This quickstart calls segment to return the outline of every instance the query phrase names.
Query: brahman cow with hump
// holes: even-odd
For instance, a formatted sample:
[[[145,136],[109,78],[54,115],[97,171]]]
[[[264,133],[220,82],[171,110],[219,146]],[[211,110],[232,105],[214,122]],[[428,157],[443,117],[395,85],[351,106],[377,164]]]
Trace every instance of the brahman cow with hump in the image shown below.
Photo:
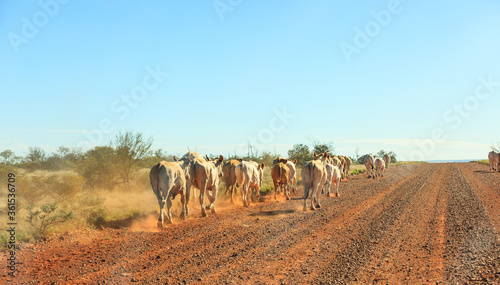
[[[374,178],[377,177],[383,177],[383,173],[385,168],[385,163],[383,159],[381,158],[377,158],[376,157],[374,165],[375,163],[376,172]]]
[[[160,209],[160,215],[158,219],[157,226],[162,228],[164,225],[164,214],[166,214],[168,223],[172,225],[172,216],[171,211],[172,205],[172,201],[178,194],[181,195],[181,200],[182,208],[180,218],[183,219],[188,215],[189,211],[188,207],[189,193],[186,189],[186,180],[184,172],[178,163],[172,162],[167,162],[163,161],[153,166],[150,172],[150,180],[151,186],[157,198]],[[164,209],[166,205],[167,210]]]
[[[307,205],[307,200],[310,195],[311,199],[311,209],[314,210],[321,207],[320,202],[320,190],[325,183],[327,178],[325,166],[328,158],[328,154],[325,150],[325,153],[317,155],[314,151],[315,160],[309,161],[304,164],[302,171],[302,177],[304,188],[304,205],[303,210],[306,211]]]
[[[495,156],[494,164],[496,168],[496,170],[500,172],[500,153],[496,153],[496,158]]]
[[[386,153],[385,155],[384,153],[383,159],[385,164],[385,168],[388,169],[389,169],[389,166],[391,159],[390,155]]]
[[[219,179],[222,174],[222,170],[223,156],[221,155],[218,159],[214,160],[207,161],[203,161],[199,159],[195,159],[191,161],[189,175],[191,183],[191,186],[196,188],[200,190],[199,200],[201,207],[202,216],[204,217],[207,216],[206,210],[210,209],[212,213],[216,213],[216,211],[214,203],[217,197]],[[210,204],[205,207],[205,192],[208,197]]]
[[[279,188],[285,192],[286,199],[290,200],[289,191],[290,171],[288,167],[285,163],[280,162],[272,166],[271,172],[271,176],[273,181],[275,193],[274,197],[277,200],[278,187]]]
[[[225,191],[224,195],[227,195],[229,191],[230,192],[231,198],[231,202],[234,203],[233,196],[233,195],[236,190],[236,184],[237,180],[235,170],[236,170],[236,166],[242,161],[238,160],[230,160],[224,162],[222,168],[222,180],[224,183],[226,187],[226,191]]]
[[[496,161],[498,156],[500,154],[495,151],[491,151],[490,153],[489,151],[488,157],[490,164],[490,171],[494,171],[498,169],[498,162]]]
[[[264,164],[257,164],[256,162],[252,162],[242,161],[237,165],[235,169],[235,173],[236,179],[238,184],[241,189],[243,200],[243,206],[250,206],[251,197],[251,193],[250,188],[255,188],[256,194],[256,200],[258,201],[260,194],[260,188],[261,188]]]
[[[375,160],[373,156],[369,154],[365,156],[364,163],[367,172],[367,176],[368,178],[372,177],[375,178],[374,175],[374,160]]]

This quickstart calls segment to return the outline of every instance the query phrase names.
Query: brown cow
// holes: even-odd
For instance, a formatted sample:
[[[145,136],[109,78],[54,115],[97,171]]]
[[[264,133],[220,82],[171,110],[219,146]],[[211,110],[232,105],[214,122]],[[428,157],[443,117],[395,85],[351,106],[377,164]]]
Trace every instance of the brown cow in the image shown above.
[[[231,202],[234,203],[233,195],[236,190],[236,184],[237,180],[235,172],[236,166],[241,162],[238,160],[230,160],[224,162],[222,168],[222,180],[226,186],[226,190],[224,194],[225,195],[227,195],[229,191],[231,198]]]
[[[275,194],[275,199],[277,199],[277,196],[278,188],[281,187],[281,189],[285,191],[286,199],[288,200],[290,199],[289,192],[289,186],[288,184],[290,180],[290,171],[288,167],[285,163],[279,162],[272,167],[271,172],[271,176],[274,184]]]

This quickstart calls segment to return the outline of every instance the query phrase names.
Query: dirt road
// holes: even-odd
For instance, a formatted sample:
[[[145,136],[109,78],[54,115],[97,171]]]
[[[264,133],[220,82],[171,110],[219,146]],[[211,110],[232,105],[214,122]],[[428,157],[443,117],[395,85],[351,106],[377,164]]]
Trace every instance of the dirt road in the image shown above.
[[[118,284],[136,283],[255,284],[317,284],[321,283],[346,284],[500,284],[500,173],[491,173],[486,165],[464,163],[460,164],[410,164],[389,169],[381,180],[368,179],[363,174],[341,183],[340,197],[321,197],[322,208],[316,211],[302,212],[301,190],[294,194],[292,201],[274,201],[269,194],[263,201],[244,208],[239,204],[219,209],[218,213],[202,219],[199,210],[194,209],[186,221],[174,217],[174,224],[161,231],[157,230],[155,217],[140,221],[129,228],[80,231],[57,236],[23,247],[19,254],[18,277],[10,281],[19,284],[39,283]],[[6,271],[2,265],[0,284],[6,279]]]

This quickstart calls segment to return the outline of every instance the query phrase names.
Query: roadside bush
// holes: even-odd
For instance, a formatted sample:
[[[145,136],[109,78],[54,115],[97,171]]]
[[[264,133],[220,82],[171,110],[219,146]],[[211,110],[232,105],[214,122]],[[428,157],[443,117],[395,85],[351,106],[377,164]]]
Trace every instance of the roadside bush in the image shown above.
[[[56,211],[58,207],[56,202],[52,203],[48,203],[40,207],[39,209],[33,210],[34,206],[35,205],[31,205],[26,208],[27,212],[27,216],[25,219],[35,230],[34,236],[38,238],[44,236],[48,228],[53,225],[63,223],[73,218],[73,213],[62,210]]]
[[[87,195],[85,195],[78,201],[78,226],[81,227],[87,224],[93,227],[98,228],[102,227],[103,223],[104,223],[107,212],[106,208],[104,207],[104,203],[105,199],[104,198]]]

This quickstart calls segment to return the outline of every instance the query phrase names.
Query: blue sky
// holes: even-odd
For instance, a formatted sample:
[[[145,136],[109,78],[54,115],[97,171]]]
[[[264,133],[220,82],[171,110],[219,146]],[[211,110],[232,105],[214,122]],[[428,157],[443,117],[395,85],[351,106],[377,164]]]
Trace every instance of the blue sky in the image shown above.
[[[500,4],[496,1],[250,1],[243,0],[189,1],[42,1],[1,1],[0,6],[0,58],[2,74],[0,81],[2,104],[0,136],[0,151],[11,149],[18,154],[24,154],[29,146],[40,146],[50,153],[60,146],[105,145],[121,130],[139,131],[154,137],[154,148],[162,148],[171,154],[182,154],[189,148],[204,154],[246,154],[248,141],[260,151],[270,151],[285,155],[294,143],[310,144],[310,138],[334,144],[336,152],[353,156],[357,147],[361,154],[393,149],[400,159],[466,159],[485,158],[491,144],[500,142],[498,130],[498,107],[500,96]]]

